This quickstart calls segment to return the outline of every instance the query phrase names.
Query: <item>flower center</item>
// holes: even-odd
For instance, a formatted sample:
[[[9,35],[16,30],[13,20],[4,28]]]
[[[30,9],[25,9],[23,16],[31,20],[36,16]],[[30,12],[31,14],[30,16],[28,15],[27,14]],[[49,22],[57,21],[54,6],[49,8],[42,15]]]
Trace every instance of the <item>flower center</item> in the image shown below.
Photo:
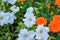
[[[15,10],[17,7],[18,6],[14,6]]]
[[[3,20],[4,17],[2,16],[0,16],[0,20]]]
[[[29,21],[32,21],[31,17],[30,19],[29,17]]]
[[[27,38],[28,36],[28,34],[25,34],[24,37]]]
[[[44,33],[43,32],[43,30],[40,30],[40,34]]]

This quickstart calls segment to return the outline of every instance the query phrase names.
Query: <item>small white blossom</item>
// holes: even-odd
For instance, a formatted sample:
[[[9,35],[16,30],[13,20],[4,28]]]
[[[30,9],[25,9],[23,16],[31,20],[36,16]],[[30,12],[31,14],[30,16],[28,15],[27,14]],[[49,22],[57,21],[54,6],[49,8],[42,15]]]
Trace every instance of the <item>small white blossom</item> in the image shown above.
[[[33,13],[33,8],[31,7],[30,6],[27,10],[27,11],[24,16],[26,18],[22,20],[24,21],[24,23],[28,28],[33,26],[34,23],[35,25],[36,18]]]
[[[14,5],[17,0],[3,0],[3,2],[7,2],[13,5],[13,3]]]
[[[35,25],[36,18],[33,14],[33,17],[31,12],[30,15],[26,15],[29,17],[25,17],[27,18],[23,19],[24,23],[28,28],[33,26],[34,23]]]
[[[10,17],[8,19],[8,23],[13,24],[15,19],[16,19],[15,15],[11,13],[7,12],[9,13],[6,13],[7,17]]]
[[[44,25],[39,25],[36,30],[36,39],[41,40],[47,40],[49,36],[48,34],[49,30],[49,28],[48,27],[44,27]]]
[[[15,13],[19,11],[19,7],[14,5],[9,9],[14,13]]]
[[[4,24],[8,24],[8,20],[9,16],[8,18],[5,13],[2,11],[0,13],[0,26],[3,26]]]
[[[35,33],[32,29],[32,31],[28,31],[27,29],[21,29],[19,34],[18,35],[19,39],[18,37],[18,40],[34,40]]]
[[[16,4],[14,3],[18,0],[8,0],[8,3],[12,4]]]

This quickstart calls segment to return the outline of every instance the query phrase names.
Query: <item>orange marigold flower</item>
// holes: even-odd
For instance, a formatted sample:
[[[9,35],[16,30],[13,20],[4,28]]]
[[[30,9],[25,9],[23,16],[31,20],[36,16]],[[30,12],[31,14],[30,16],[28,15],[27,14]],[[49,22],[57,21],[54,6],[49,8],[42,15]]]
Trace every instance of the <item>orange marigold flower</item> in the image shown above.
[[[55,4],[59,7],[57,8],[60,8],[60,0],[55,0]]]
[[[18,2],[25,2],[27,0],[18,0]]]
[[[54,17],[53,15],[53,20],[60,22],[60,15],[55,15]]]
[[[55,33],[56,32],[60,32],[60,23],[55,21],[56,20],[54,20],[50,22],[49,27],[50,31]]]
[[[46,25],[47,23],[47,22],[46,18],[42,17],[40,17],[36,19],[36,24],[38,25],[42,24]]]

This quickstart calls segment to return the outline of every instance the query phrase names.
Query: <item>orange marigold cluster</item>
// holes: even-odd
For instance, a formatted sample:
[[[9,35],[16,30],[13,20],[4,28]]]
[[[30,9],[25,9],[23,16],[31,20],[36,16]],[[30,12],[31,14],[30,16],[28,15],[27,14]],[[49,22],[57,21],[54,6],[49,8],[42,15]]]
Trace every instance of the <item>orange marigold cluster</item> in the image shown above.
[[[55,0],[55,4],[59,7],[57,8],[60,8],[60,0]]]
[[[50,31],[55,33],[56,32],[60,32],[60,15],[55,15],[54,17],[53,15],[53,20],[50,22],[49,27]]]
[[[40,17],[36,19],[36,24],[38,25],[42,24],[46,25],[47,23],[47,22],[46,18],[42,17]]]

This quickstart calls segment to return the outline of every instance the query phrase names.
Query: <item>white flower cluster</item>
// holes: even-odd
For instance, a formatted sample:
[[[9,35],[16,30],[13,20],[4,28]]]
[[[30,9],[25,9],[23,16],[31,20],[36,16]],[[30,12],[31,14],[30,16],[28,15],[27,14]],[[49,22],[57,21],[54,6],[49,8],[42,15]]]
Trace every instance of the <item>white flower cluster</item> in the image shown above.
[[[49,28],[44,26],[45,25],[38,25],[38,26],[35,32],[33,30],[29,31],[26,29],[21,29],[19,34],[18,35],[19,39],[18,37],[18,40],[47,40],[49,36],[48,34],[49,30]]]
[[[9,3],[13,5],[14,6],[10,7],[10,9],[12,12],[11,13],[7,12],[6,13],[2,11],[0,13],[0,26],[3,26],[5,24],[9,24],[7,23],[13,24],[14,23],[14,19],[16,19],[15,15],[14,14],[18,12],[19,12],[19,7],[15,5],[14,5],[17,0],[3,0],[1,1]]]
[[[23,19],[24,23],[27,27],[28,28],[33,26],[34,23],[35,25],[36,18],[33,13],[33,11],[34,11],[32,7],[29,7],[27,10],[26,14],[24,15],[25,19]]]
[[[3,2],[7,2],[13,5],[13,3],[14,5],[17,0],[3,0]]]
[[[9,24],[7,23],[13,24],[14,20],[15,19],[16,19],[15,15],[11,13],[7,12],[6,13],[2,11],[0,13],[0,26],[3,26],[5,24]]]
[[[38,26],[35,31],[36,32],[32,31],[34,30],[28,31],[28,29],[24,29],[26,28],[20,30],[20,34],[19,32],[18,37],[19,37],[18,40],[47,40],[49,36],[48,32],[50,31],[48,27],[46,27],[42,24],[43,25],[38,25]],[[24,15],[25,19],[23,19],[24,23],[27,27],[28,28],[33,26],[34,23],[35,25],[36,18],[33,13],[33,8],[31,7],[30,6],[27,10],[26,14]]]

